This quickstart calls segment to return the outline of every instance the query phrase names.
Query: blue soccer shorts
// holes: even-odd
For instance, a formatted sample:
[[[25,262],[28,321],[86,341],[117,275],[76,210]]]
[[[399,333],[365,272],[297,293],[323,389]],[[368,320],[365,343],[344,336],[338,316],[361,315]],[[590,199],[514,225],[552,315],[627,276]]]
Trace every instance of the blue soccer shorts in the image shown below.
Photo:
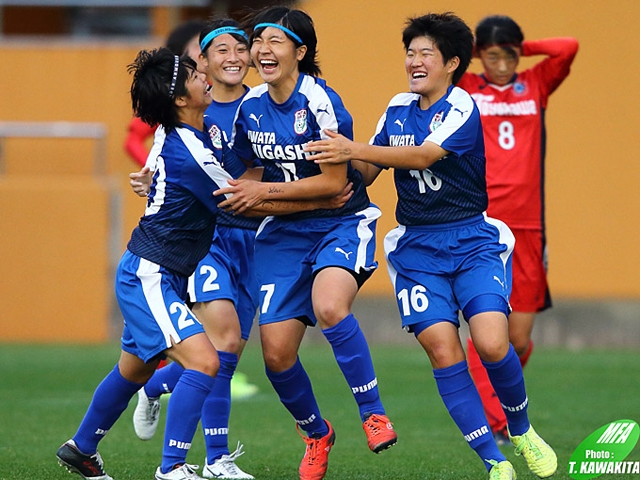
[[[311,296],[314,275],[320,270],[327,267],[339,267],[349,271],[358,279],[368,278],[378,266],[375,260],[375,235],[376,223],[381,214],[380,209],[371,203],[368,208],[354,214],[345,216],[291,220],[269,217],[263,223],[258,231],[255,248],[256,273],[260,290],[259,325],[297,318],[309,325],[316,325]]]
[[[188,291],[190,300],[194,302],[206,302],[223,299],[233,301],[240,323],[241,335],[244,340],[248,340],[258,306],[259,296],[258,284],[255,274],[254,256],[255,230],[218,225],[215,231],[212,245],[208,253],[199,263],[194,273],[189,279]]]
[[[394,288],[403,328],[413,332],[413,325],[420,325],[420,331],[432,324],[444,321],[450,322],[459,327],[458,317],[460,310],[467,321],[475,314],[487,311],[502,311],[508,316],[511,287],[511,256],[515,242],[513,234],[503,222],[482,215],[478,215],[471,218],[445,224],[417,226],[398,226],[386,235],[384,245],[389,274]]]
[[[126,250],[117,268],[115,283],[115,293],[125,322],[121,341],[123,350],[137,356],[146,362],[154,358],[170,347],[193,335],[204,332],[203,327],[185,303],[188,278],[174,273],[156,264],[141,258]]]

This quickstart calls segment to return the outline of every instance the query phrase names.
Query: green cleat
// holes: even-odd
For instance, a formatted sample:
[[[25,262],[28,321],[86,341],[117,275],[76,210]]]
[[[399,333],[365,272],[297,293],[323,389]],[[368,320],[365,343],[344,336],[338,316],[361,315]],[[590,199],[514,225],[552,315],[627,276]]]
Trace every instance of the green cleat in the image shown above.
[[[509,433],[509,439],[515,447],[515,451],[516,455],[522,455],[526,461],[531,472],[541,478],[546,478],[551,476],[557,471],[557,458],[555,453],[551,447],[536,433],[531,425],[529,430],[522,435],[518,436],[512,436]]]
[[[495,461],[497,460],[488,460],[492,467],[489,473],[489,480],[516,480],[517,476],[515,471],[511,463],[507,460],[500,462]]]

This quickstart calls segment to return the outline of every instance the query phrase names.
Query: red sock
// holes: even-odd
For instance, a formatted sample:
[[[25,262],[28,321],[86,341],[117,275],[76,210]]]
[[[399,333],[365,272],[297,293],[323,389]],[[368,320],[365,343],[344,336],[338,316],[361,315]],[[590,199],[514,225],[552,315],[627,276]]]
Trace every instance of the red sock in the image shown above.
[[[526,365],[527,364],[532,352],[533,348],[533,342],[534,341],[530,340],[529,345],[525,353],[521,356],[519,356],[520,362],[523,369]]]
[[[475,348],[470,337],[467,344],[467,356],[470,373],[482,400],[483,406],[490,426],[493,432],[504,430],[507,425],[507,420],[499,400],[492,386],[487,373]]]

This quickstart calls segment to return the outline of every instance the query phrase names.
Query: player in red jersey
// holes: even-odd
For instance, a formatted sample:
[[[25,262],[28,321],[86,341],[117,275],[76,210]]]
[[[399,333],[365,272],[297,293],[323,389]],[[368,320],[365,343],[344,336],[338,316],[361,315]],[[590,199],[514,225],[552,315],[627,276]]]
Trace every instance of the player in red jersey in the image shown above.
[[[571,65],[578,50],[577,39],[567,37],[525,41],[520,26],[511,17],[495,15],[484,18],[476,27],[476,54],[483,64],[484,74],[466,73],[457,85],[469,92],[478,105],[482,120],[487,160],[486,176],[489,198],[488,215],[504,221],[516,236],[516,246],[513,255],[513,286],[510,301],[512,312],[509,317],[509,337],[524,368],[533,348],[531,337],[535,314],[550,307],[551,301],[547,284],[544,197],[544,163],[546,148],[545,114],[549,97],[569,74]],[[472,342],[468,341],[470,371],[482,397],[486,413],[497,440],[501,443],[507,443],[506,418]],[[516,73],[520,57],[542,55],[546,57],[531,68]]]

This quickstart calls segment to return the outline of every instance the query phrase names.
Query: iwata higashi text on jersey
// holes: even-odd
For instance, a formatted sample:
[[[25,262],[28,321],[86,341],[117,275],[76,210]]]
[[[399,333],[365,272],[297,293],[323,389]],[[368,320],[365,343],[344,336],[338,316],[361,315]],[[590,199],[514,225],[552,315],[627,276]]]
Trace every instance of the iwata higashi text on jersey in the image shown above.
[[[482,130],[479,112],[470,96],[460,88],[451,85],[446,95],[426,110],[421,110],[419,105],[420,95],[411,93],[402,93],[393,97],[378,124],[370,144],[382,146],[405,146],[420,145],[425,141],[430,141],[451,152],[424,170],[411,170],[394,168],[394,178],[398,196],[396,219],[401,225],[424,225],[445,223],[467,218],[485,212],[487,205],[484,147]]]
[[[325,129],[337,132],[351,139],[353,138],[353,121],[337,93],[328,86],[323,79],[304,74],[300,74],[294,91],[288,100],[282,104],[275,103],[269,95],[267,83],[252,88],[243,100],[238,110],[230,146],[237,156],[245,160],[259,160],[264,167],[263,182],[288,182],[321,174],[320,166],[308,160],[303,148],[310,141],[326,138]],[[347,175],[349,181],[353,182],[354,195],[342,208],[326,210],[322,209],[280,216],[280,219],[297,219],[304,218],[338,216],[355,213],[364,209],[370,204],[361,175],[349,163]]]
[[[213,191],[228,185],[227,180],[241,175],[247,168],[240,162],[225,166],[226,171],[214,154],[212,141],[207,127],[205,133],[184,124],[166,135],[156,162],[155,170],[145,212],[132,234],[128,247],[132,253],[181,275],[189,276],[211,246],[218,204],[224,197],[213,197]]]

